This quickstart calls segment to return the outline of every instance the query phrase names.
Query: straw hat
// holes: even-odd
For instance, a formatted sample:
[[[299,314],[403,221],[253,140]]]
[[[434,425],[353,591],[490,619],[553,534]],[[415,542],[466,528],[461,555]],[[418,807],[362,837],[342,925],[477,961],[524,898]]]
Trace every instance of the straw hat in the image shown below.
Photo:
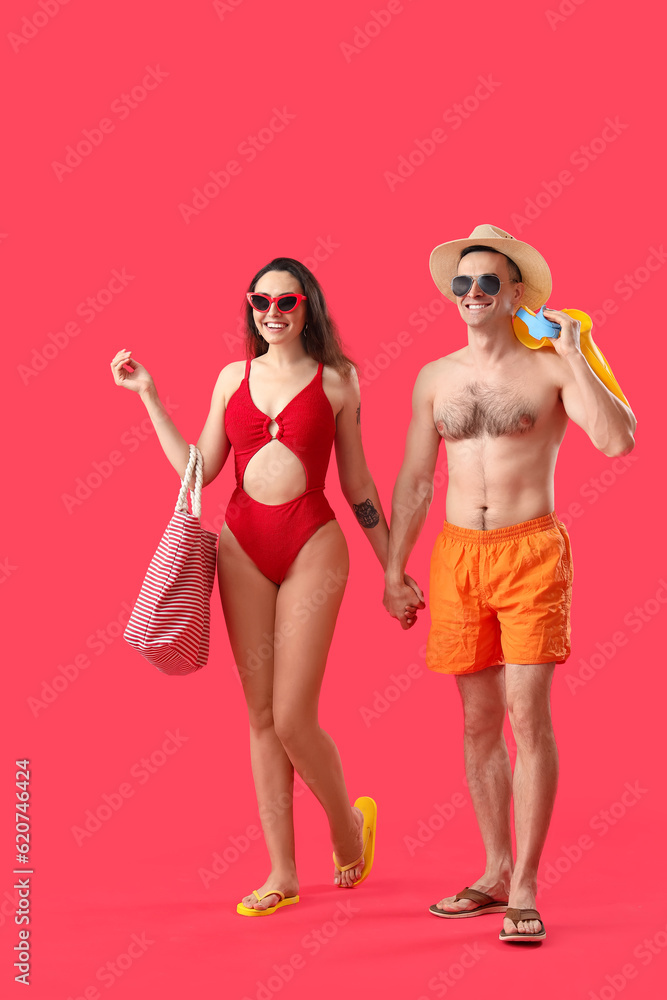
[[[467,247],[481,244],[504,254],[516,263],[520,270],[525,288],[522,300],[523,305],[536,312],[546,303],[551,293],[552,285],[550,270],[546,262],[539,252],[529,245],[514,238],[508,233],[493,225],[484,224],[475,227],[469,238],[446,242],[435,247],[430,256],[430,268],[432,276],[439,290],[453,302],[457,300],[451,289],[450,281],[457,274],[460,252]]]

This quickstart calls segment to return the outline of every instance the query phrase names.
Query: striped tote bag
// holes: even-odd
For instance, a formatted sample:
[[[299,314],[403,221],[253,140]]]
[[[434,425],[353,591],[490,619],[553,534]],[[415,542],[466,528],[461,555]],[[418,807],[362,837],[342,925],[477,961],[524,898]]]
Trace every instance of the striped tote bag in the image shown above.
[[[216,569],[217,534],[201,527],[201,494],[203,483],[203,457],[195,446],[190,444],[190,456],[174,512],[149,567],[124,634],[126,641],[160,671],[172,675],[183,675],[196,671],[206,664],[209,651],[210,621],[210,600]],[[195,489],[190,495],[192,510],[190,514],[186,497],[193,469],[195,473]]]

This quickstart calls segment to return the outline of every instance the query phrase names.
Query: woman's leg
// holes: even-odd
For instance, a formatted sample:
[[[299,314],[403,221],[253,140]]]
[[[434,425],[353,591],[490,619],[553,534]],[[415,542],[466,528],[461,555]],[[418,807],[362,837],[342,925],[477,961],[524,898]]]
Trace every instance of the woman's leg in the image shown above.
[[[271,871],[265,883],[257,888],[260,895],[268,889],[277,888],[290,897],[298,891],[296,868],[292,805],[293,789],[293,767],[275,731],[273,720],[272,696],[274,668],[271,638],[275,628],[276,599],[278,587],[264,576],[240,546],[227,526],[222,527],[218,553],[218,577],[221,600],[231,646],[244,689],[249,715],[251,761],[260,818],[271,863]],[[272,895],[259,903],[253,894],[242,899],[245,906],[263,909],[276,903],[279,897]]]
[[[363,845],[361,812],[351,807],[338,751],[331,737],[319,727],[318,702],[327,657],[348,574],[349,562],[347,546],[339,524],[333,519],[317,530],[300,550],[279,590],[276,606],[274,665],[274,715],[276,731],[296,770],[324,807],[329,821],[334,852],[341,866],[353,862],[362,854]],[[336,876],[346,887],[358,879],[363,869],[363,865]]]

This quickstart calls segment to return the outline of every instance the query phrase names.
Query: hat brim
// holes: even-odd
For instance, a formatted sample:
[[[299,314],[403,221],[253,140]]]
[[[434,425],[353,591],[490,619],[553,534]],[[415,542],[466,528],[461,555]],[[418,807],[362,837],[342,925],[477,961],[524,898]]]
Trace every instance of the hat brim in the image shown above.
[[[522,304],[536,312],[548,301],[552,290],[552,282],[550,270],[544,258],[535,248],[519,240],[503,238],[469,238],[446,242],[435,247],[431,253],[429,263],[431,274],[436,285],[443,294],[453,302],[458,302],[451,289],[451,279],[457,274],[460,255],[465,248],[477,245],[484,245],[505,255],[515,262],[521,271],[524,288]]]

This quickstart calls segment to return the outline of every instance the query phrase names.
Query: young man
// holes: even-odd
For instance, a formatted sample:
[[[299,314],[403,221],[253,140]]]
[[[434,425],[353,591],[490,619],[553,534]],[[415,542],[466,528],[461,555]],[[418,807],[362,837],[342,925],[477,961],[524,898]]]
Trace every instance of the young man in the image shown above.
[[[535,249],[493,226],[481,225],[468,238],[442,244],[432,251],[430,266],[436,285],[456,306],[467,328],[468,345],[426,365],[417,376],[404,459],[394,491],[384,607],[408,629],[415,622],[415,592],[404,583],[405,566],[423,525],[433,493],[433,478],[440,441],[445,440],[449,473],[445,521],[432,553],[430,584],[431,627],[425,660],[430,669],[456,675],[464,713],[464,747],[466,775],[486,853],[486,870],[470,887],[431,906],[432,913],[450,919],[506,910],[501,940],[543,940],[545,928],[535,908],[538,865],[551,817],[557,784],[558,760],[550,713],[550,687],[555,665],[568,658],[572,569],[568,534],[554,514],[554,473],[557,456],[569,418],[583,428],[595,447],[610,457],[627,454],[634,446],[635,416],[593,373],[580,349],[579,323],[564,312],[547,309],[547,319],[562,326],[553,350],[529,350],[514,335],[512,321],[519,304],[537,312],[551,294],[551,276],[546,262]],[[508,710],[518,752],[513,775],[502,728]],[[510,800],[514,796],[516,863],[511,852]]]

